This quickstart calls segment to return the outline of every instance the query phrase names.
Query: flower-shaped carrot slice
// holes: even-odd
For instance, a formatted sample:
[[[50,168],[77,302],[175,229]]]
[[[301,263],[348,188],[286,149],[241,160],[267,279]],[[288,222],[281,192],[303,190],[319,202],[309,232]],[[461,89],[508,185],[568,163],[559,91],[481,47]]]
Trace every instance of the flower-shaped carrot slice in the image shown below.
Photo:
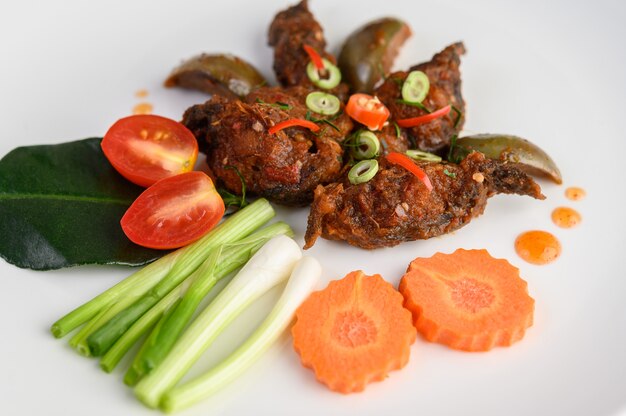
[[[401,368],[409,361],[410,347],[416,337],[416,332],[412,325],[410,312],[402,307],[402,296],[387,282],[379,275],[367,276],[361,271],[355,271],[350,273],[341,280],[333,281],[322,291],[315,292],[300,306],[296,314],[296,323],[292,329],[295,350],[299,353],[304,366],[313,369],[318,380],[328,386],[331,390],[343,393],[362,391],[368,382],[383,380],[390,371]]]
[[[519,270],[505,260],[492,258],[486,250],[469,250],[459,249],[451,254],[438,253],[430,258],[417,258],[410,265],[400,283],[399,290],[405,298],[404,306],[412,312],[415,326],[426,340],[443,344],[455,349],[470,351],[486,351],[496,346],[508,346],[524,337],[525,331],[533,323],[534,300],[528,295],[527,284],[519,275]]]

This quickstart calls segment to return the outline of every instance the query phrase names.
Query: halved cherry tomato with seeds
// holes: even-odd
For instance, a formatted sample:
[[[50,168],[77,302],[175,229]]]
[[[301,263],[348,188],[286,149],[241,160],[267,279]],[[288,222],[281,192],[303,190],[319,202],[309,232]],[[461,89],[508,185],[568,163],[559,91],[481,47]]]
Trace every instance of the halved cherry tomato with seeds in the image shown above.
[[[351,118],[367,127],[371,130],[380,130],[382,128],[389,117],[390,113],[384,104],[376,97],[365,94],[359,93],[351,96],[346,106],[346,112]]]
[[[181,247],[197,240],[213,228],[223,216],[225,209],[223,201],[216,190],[212,181],[204,172],[193,171],[160,180],[142,193],[129,208],[121,219],[121,225],[124,232],[130,240],[141,246],[158,249],[168,249]]]
[[[105,155],[114,168],[127,179],[140,186],[147,187],[162,179],[193,170],[198,154],[198,144],[192,132],[179,122],[166,118],[154,115],[136,115],[120,119],[109,128],[102,141],[101,146]]]

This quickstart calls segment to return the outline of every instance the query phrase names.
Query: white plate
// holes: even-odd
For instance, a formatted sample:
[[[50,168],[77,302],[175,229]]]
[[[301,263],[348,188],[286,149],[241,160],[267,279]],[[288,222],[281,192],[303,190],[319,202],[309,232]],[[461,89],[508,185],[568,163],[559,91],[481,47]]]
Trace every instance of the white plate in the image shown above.
[[[560,165],[565,181],[562,187],[542,180],[546,201],[514,196],[497,196],[490,201],[484,215],[452,235],[370,252],[320,240],[310,253],[322,260],[325,280],[335,279],[356,268],[382,275],[395,285],[411,258],[459,248],[484,248],[519,267],[536,302],[535,323],[523,341],[511,347],[478,354],[458,352],[418,339],[412,348],[410,364],[383,382],[370,385],[364,393],[344,396],[327,391],[300,363],[287,338],[239,380],[213,398],[187,411],[189,415],[295,414],[304,415],[343,414],[374,415],[400,413],[432,415],[615,415],[626,410],[626,303],[624,195],[624,94],[626,90],[625,3],[616,1],[436,2],[373,1],[345,2],[315,0],[310,6],[325,29],[330,47],[335,51],[347,34],[366,21],[384,15],[397,15],[409,21],[414,33],[396,62],[397,69],[425,60],[452,41],[464,40],[468,50],[462,65],[465,98],[468,104],[467,129],[472,132],[507,132],[530,138],[549,152]],[[178,119],[186,107],[207,98],[202,94],[163,89],[162,80],[179,61],[200,52],[231,52],[246,58],[271,77],[272,52],[266,45],[266,30],[273,15],[290,1],[124,1],[90,2],[76,1],[1,2],[0,9],[0,72],[1,156],[15,146],[54,143],[103,134],[112,122],[125,115],[140,101],[133,93],[146,88],[156,113]],[[99,370],[96,362],[79,357],[64,342],[53,339],[47,328],[58,317],[130,273],[117,267],[86,267],[50,272],[32,272],[0,262],[0,389],[3,398],[0,413],[8,415],[151,415],[121,382],[121,369],[108,376]],[[513,251],[513,241],[520,232],[536,228],[552,232],[563,242],[563,257],[549,266],[537,267],[523,262]],[[247,334],[272,299],[266,298],[224,335],[195,372],[207,367]],[[559,205],[573,206],[584,215],[580,227],[563,231],[550,222],[550,212]],[[305,226],[306,210],[279,210],[279,215],[293,226],[301,242]],[[577,203],[564,199],[564,188],[578,185],[588,190],[588,198]]]

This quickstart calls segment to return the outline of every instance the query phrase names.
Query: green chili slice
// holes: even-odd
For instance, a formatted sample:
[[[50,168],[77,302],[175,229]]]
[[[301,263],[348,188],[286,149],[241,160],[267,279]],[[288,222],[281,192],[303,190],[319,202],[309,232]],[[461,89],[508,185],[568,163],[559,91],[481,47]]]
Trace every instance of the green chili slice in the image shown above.
[[[363,160],[354,165],[350,170],[348,174],[348,178],[351,184],[355,185],[367,182],[373,178],[376,174],[379,166],[377,160],[373,159]]]
[[[322,78],[314,64],[311,62],[307,65],[306,70],[308,76],[311,81],[318,87],[324,89],[331,89],[335,87],[340,83],[341,79],[341,73],[339,68],[326,59],[322,58],[324,65],[325,73],[325,77]]]
[[[306,104],[307,108],[316,113],[323,115],[333,115],[340,111],[340,102],[338,98],[334,95],[327,93],[316,91],[308,94],[306,98]]]
[[[428,93],[430,85],[428,77],[424,72],[417,70],[415,71],[411,71],[407,77],[402,87],[402,97],[405,101],[413,103],[421,103],[426,97]]]
[[[354,147],[352,151],[354,158],[358,160],[369,159],[375,158],[379,154],[380,150],[380,142],[376,135],[372,131],[363,130],[357,134],[355,141]]]
[[[418,150],[410,149],[405,152],[406,155],[413,159],[417,161],[423,161],[439,163],[443,159],[439,156],[431,153],[425,152]]]

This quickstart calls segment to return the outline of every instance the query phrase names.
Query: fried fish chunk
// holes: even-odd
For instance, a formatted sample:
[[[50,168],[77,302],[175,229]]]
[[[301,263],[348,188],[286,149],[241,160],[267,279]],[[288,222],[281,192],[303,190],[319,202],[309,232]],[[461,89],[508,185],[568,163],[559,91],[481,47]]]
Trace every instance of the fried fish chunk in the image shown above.
[[[375,177],[365,183],[353,185],[345,178],[343,182],[317,187],[308,220],[308,225],[305,237],[305,248],[310,248],[319,236],[331,240],[343,240],[352,245],[367,249],[394,246],[404,241],[426,239],[448,233],[461,228],[483,212],[488,198],[499,193],[526,195],[538,199],[544,199],[539,186],[533,179],[514,165],[485,158],[481,153],[474,152],[459,164],[445,164],[422,162],[417,163],[428,175],[433,186],[432,192],[414,175],[402,167],[390,163],[384,158],[379,159],[379,170]]]
[[[420,70],[429,77],[430,87],[428,94],[422,103],[425,107],[432,111],[442,108],[450,104],[460,111],[461,116],[453,111],[446,116],[434,120],[428,123],[406,129],[413,147],[423,151],[432,152],[442,154],[448,147],[452,136],[459,133],[464,123],[465,103],[462,96],[461,87],[460,58],[465,52],[464,44],[459,42],[451,45],[435,55],[432,60],[412,67],[406,72],[401,71],[390,74],[385,81],[376,89],[375,94],[389,109],[394,120],[406,119],[426,115],[425,111],[415,106],[404,104],[398,101],[402,99],[402,86],[409,73],[414,70]],[[456,117],[462,117],[457,122]]]
[[[248,95],[247,102],[230,99],[216,95],[206,103],[193,106],[186,111],[182,121],[194,134],[200,145],[200,150],[207,154],[207,164],[221,186],[234,193],[241,194],[241,180],[237,171],[242,175],[249,193],[283,205],[296,206],[308,205],[313,198],[313,192],[317,185],[331,183],[339,178],[343,164],[343,149],[340,143],[354,126],[349,118],[343,111],[332,122],[332,127],[326,123],[319,123],[321,129],[315,133],[303,127],[289,127],[270,135],[269,128],[283,121],[296,118],[304,119],[308,111],[304,101],[309,89],[302,87],[281,88],[277,87],[263,87]],[[320,119],[325,117],[316,115]]]

